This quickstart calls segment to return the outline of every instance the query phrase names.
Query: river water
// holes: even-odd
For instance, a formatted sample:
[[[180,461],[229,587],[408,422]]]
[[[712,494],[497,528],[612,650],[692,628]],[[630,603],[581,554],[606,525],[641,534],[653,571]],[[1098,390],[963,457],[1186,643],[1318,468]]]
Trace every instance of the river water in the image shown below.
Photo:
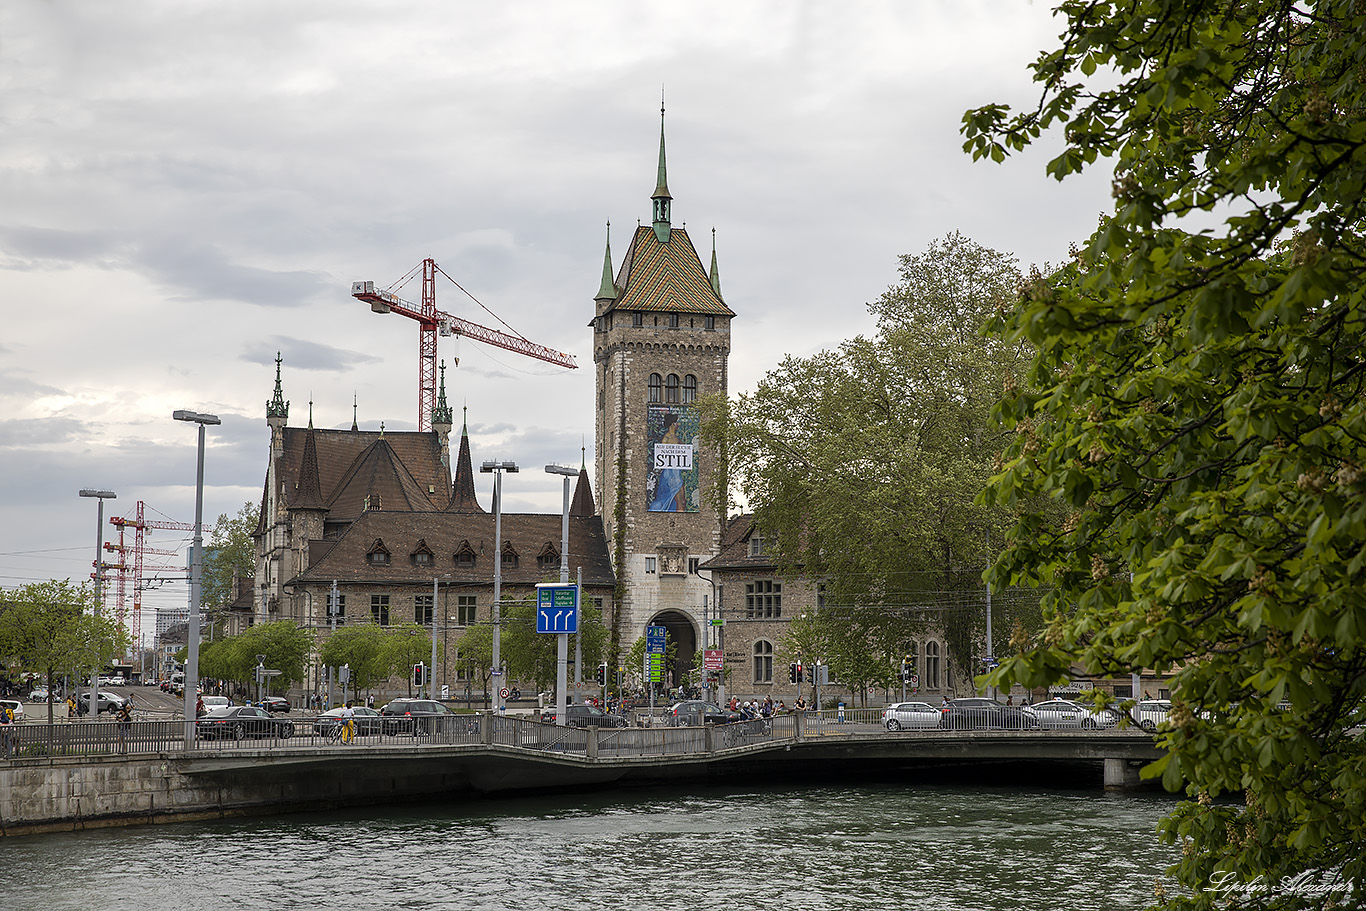
[[[1153,827],[1173,803],[1167,796],[941,785],[876,785],[792,788],[717,787],[610,791],[226,821],[110,829],[15,838],[0,843],[0,908],[44,911],[226,909],[405,909],[714,909],[983,911],[1031,909],[1122,911],[1152,904],[1154,883],[1175,859],[1174,847],[1158,844]]]

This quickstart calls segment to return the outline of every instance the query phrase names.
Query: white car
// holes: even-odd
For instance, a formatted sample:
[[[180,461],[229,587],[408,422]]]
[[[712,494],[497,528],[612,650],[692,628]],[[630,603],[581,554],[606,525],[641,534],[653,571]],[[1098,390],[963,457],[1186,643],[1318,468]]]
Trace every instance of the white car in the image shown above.
[[[14,722],[23,722],[25,715],[24,708],[22,702],[18,700],[6,699],[0,699],[0,704],[9,707],[14,714]]]
[[[39,687],[34,689],[29,693],[27,702],[47,702],[49,699],[49,692],[47,688],[43,687]]]
[[[217,695],[207,695],[200,697],[206,711],[222,708],[231,707],[233,704],[229,697]]]
[[[1131,713],[1141,729],[1148,732],[1153,732],[1161,724],[1167,720],[1172,705],[1170,700],[1162,700],[1142,700],[1136,703]]]
[[[941,712],[939,708],[923,702],[904,702],[886,706],[882,713],[882,724],[887,731],[894,731],[920,729],[936,729],[940,726]]]
[[[1090,730],[1116,727],[1120,716],[1109,710],[1097,711],[1089,706],[1078,702],[1062,699],[1055,699],[1023,707],[1023,711],[1036,719],[1041,729],[1083,729]]]

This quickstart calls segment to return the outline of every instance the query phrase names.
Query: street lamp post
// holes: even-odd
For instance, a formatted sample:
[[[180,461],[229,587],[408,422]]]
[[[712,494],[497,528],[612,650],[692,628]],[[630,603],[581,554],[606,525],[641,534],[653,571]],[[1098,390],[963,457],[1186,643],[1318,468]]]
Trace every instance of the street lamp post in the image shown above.
[[[103,500],[107,498],[116,498],[116,493],[110,490],[94,489],[80,489],[79,497],[98,498],[97,517],[97,546],[96,551],[94,597],[92,608],[92,618],[97,618],[102,601],[103,563],[102,557],[103,549],[102,533],[103,517]],[[101,663],[98,647],[98,634],[95,639],[96,656],[91,677],[91,684],[89,709],[92,721],[98,718],[98,673]],[[75,703],[79,709],[79,697]]]
[[[545,472],[563,476],[562,545],[560,559],[560,584],[567,584],[569,580],[569,515],[571,499],[570,480],[579,476],[579,470],[556,465],[545,465]],[[563,726],[567,724],[567,647],[568,633],[557,634],[557,694],[556,698],[557,716],[557,724]],[[579,640],[579,633],[576,632],[576,644]],[[580,622],[582,617],[580,608]]]
[[[190,751],[195,745],[196,708],[198,687],[198,657],[200,633],[199,624],[202,590],[202,530],[205,438],[205,425],[221,425],[219,416],[177,409],[173,414],[174,420],[198,423],[198,445],[194,534],[192,548],[190,605],[188,627],[188,649],[184,687],[185,748]]]
[[[486,461],[481,464],[481,473],[493,473],[495,477],[493,500],[495,520],[494,586],[492,612],[493,629],[492,633],[491,688],[497,697],[497,710],[501,715],[505,709],[501,693],[503,681],[501,666],[500,644],[502,560],[501,547],[501,481],[503,473],[515,473],[520,470],[514,461]]]

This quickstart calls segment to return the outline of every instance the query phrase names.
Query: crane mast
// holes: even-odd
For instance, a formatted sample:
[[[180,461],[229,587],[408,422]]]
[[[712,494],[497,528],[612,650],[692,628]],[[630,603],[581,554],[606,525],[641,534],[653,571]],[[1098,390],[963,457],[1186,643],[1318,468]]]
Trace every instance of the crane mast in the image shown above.
[[[463,336],[488,344],[571,369],[578,368],[573,356],[532,342],[521,336],[486,327],[436,309],[435,277],[439,268],[431,257],[422,262],[422,280],[421,303],[413,304],[385,289],[377,289],[373,281],[357,281],[352,283],[351,296],[370,304],[372,311],[380,314],[393,312],[417,321],[419,325],[419,431],[429,431],[431,427],[431,414],[436,401],[436,365],[438,336]]]

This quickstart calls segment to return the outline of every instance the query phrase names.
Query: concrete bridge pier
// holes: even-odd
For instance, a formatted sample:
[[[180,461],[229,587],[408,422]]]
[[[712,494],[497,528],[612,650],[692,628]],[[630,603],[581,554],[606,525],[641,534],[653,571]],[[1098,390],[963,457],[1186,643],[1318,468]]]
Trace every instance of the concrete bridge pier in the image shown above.
[[[1136,790],[1144,786],[1140,776],[1140,770],[1146,762],[1122,758],[1105,758],[1103,762],[1103,771],[1104,789],[1109,790]]]

